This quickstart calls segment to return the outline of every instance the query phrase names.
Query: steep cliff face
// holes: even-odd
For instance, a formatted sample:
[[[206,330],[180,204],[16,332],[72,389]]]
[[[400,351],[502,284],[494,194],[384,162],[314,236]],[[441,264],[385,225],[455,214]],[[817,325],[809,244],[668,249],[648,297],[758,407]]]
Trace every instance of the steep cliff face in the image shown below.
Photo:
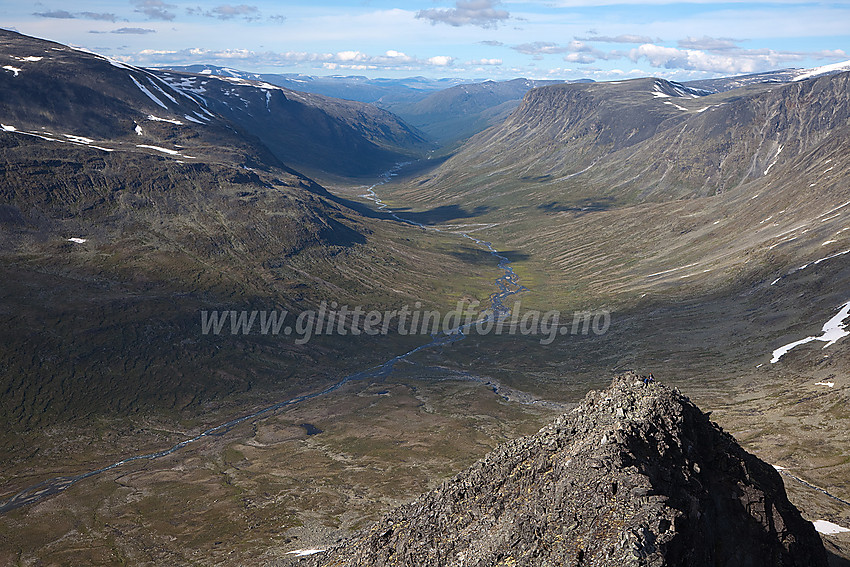
[[[464,189],[485,183],[496,173],[533,192],[542,190],[553,195],[568,195],[580,188],[619,202],[630,203],[712,195],[761,178],[785,179],[783,167],[835,137],[845,139],[850,122],[849,72],[780,85],[758,84],[715,95],[659,79],[641,79],[611,83],[558,85],[534,89],[527,94],[519,108],[505,122],[470,139],[461,150],[421,183],[420,190],[436,192],[449,181],[465,198]]]
[[[581,170],[602,157],[636,145],[684,120],[684,114],[674,106],[664,102],[689,100],[707,92],[689,89],[662,79],[647,78],[611,83],[567,84],[546,86],[529,91],[513,114],[503,123],[473,137],[427,181],[426,187],[438,186],[448,180],[466,180],[495,170],[521,180],[538,177],[549,179]]]
[[[634,373],[616,378],[608,390],[589,393],[580,405],[534,435],[509,442],[435,490],[388,515],[361,538],[330,551],[322,565],[353,565],[482,566],[486,565],[679,566],[826,566],[826,552],[812,525],[789,503],[779,474],[772,467],[745,451],[681,393],[662,385],[646,384]]]
[[[623,176],[636,176],[636,183],[645,193],[649,187],[667,193],[708,195],[735,187],[747,182],[773,176],[777,181],[796,176],[794,171],[783,171],[784,166],[833,139],[846,140],[850,119],[850,72],[773,87],[760,93],[720,101],[707,97],[695,102],[702,106],[688,113],[687,119],[672,128],[664,135],[651,138],[626,159]]]

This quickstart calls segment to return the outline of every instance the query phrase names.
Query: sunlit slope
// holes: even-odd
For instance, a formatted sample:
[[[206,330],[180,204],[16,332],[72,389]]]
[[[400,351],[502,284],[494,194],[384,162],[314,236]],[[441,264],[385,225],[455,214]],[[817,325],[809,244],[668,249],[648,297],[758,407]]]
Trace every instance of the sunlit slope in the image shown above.
[[[475,202],[484,213],[464,220],[489,226],[486,234],[530,257],[528,274],[553,297],[596,298],[631,297],[654,290],[674,293],[710,289],[746,278],[778,276],[801,264],[849,249],[847,225],[850,194],[846,181],[850,111],[847,91],[848,73],[783,85],[759,85],[706,97],[654,78],[595,85],[563,85],[532,90],[510,120],[471,139],[455,156],[392,195],[398,202],[447,206]]]

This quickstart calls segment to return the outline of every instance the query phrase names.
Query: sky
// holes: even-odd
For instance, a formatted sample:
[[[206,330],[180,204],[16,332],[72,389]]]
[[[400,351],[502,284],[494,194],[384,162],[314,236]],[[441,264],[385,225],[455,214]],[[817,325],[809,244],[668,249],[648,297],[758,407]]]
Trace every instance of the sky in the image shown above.
[[[638,76],[654,76],[683,81],[793,67],[808,68],[850,59],[850,0],[838,2],[735,0],[716,2],[701,0],[423,0],[403,2],[387,0],[288,2],[261,0],[230,4],[215,0],[77,0],[71,4],[65,0],[4,0],[0,6],[0,27],[83,48],[140,66],[215,65],[261,73],[301,73],[311,75],[356,75],[393,78],[416,76],[497,79],[517,78],[613,80]]]

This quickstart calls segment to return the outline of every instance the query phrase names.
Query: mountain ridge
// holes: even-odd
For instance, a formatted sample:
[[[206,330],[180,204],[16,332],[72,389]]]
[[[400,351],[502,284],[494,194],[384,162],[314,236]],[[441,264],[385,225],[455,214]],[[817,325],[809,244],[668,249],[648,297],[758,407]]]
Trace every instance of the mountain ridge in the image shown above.
[[[399,162],[417,158],[434,147],[425,135],[412,128],[390,112],[366,103],[336,99],[317,94],[301,93],[260,80],[204,75],[179,74],[161,71],[150,71],[177,90],[201,98],[210,109],[257,136],[277,158],[299,170],[314,174],[328,173],[345,176],[376,176]]]
[[[386,515],[362,536],[334,548],[315,563],[326,566],[373,565],[469,566],[506,565],[682,566],[687,565],[826,566],[826,552],[814,528],[788,500],[780,476],[775,469],[744,450],[681,392],[632,373],[618,376],[607,390],[590,392],[577,407],[534,434],[501,445],[471,467],[426,494]]]

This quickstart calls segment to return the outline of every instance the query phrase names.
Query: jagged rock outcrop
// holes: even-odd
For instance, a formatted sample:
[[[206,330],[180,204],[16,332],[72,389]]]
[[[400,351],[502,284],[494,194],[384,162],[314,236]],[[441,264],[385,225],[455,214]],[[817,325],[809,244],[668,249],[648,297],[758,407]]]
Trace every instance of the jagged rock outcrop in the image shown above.
[[[826,566],[826,552],[813,527],[788,500],[779,474],[769,465],[750,454],[677,390],[658,384],[645,385],[636,374],[617,377],[609,389],[590,393],[575,410],[562,416],[536,434],[504,444],[470,468],[381,520],[364,536],[330,551],[320,564],[331,566],[489,566],[493,565],[536,566]]]

